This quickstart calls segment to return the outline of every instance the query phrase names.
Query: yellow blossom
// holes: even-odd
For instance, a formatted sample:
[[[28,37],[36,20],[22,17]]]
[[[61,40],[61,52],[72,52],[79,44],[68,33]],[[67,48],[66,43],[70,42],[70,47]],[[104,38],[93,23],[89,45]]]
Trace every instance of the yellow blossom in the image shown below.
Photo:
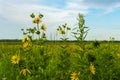
[[[38,17],[39,18],[35,18],[33,21],[33,23],[35,23],[39,24],[41,21],[42,20]]]
[[[25,34],[22,39],[23,44],[25,41],[26,43],[27,37]]]
[[[25,66],[24,69],[21,70],[20,73],[21,74],[25,76],[27,75],[27,73],[31,74],[31,73]]]
[[[28,42],[25,42],[23,45],[23,49],[25,50],[29,50],[31,46],[32,45]]]
[[[41,27],[42,30],[46,31],[46,29],[47,29],[45,24],[44,23]]]
[[[65,34],[65,31],[64,30],[60,30],[59,33],[61,34]]]
[[[20,59],[19,60],[19,56],[15,55],[13,56],[12,56],[11,60],[13,64],[18,64]]]
[[[93,64],[91,62],[90,67],[90,72],[93,74],[95,74],[95,68]]]
[[[77,73],[73,72],[70,77],[71,79],[72,80],[79,80],[78,75]]]

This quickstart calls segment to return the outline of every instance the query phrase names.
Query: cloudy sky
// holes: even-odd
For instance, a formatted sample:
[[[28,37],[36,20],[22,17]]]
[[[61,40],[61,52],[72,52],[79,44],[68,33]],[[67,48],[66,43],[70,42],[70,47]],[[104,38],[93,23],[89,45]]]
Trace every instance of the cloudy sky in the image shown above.
[[[85,15],[85,21],[86,19],[85,25],[88,26],[89,26],[90,30],[86,38],[88,40],[96,40],[94,39],[101,40],[109,40],[111,36],[112,38],[113,36],[116,40],[120,40],[120,0],[0,0],[0,39],[21,39],[22,35],[21,28],[35,27],[33,26],[36,26],[32,24],[32,20],[29,15],[34,12],[37,16],[40,13],[44,14],[44,18],[42,19],[43,23],[45,23],[47,27],[47,38],[50,39],[50,35],[55,36],[57,27],[62,24],[67,23],[69,27],[74,28],[74,26],[77,22],[78,13],[81,13]],[[68,36],[70,39],[74,39],[74,38],[70,36],[73,34],[69,34]]]

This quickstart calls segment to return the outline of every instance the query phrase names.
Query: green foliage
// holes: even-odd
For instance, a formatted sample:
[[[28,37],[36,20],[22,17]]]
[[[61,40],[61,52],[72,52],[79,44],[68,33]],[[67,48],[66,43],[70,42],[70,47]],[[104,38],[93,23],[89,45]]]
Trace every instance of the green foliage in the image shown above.
[[[79,46],[75,44],[70,45],[66,43],[67,44],[63,44],[59,43],[59,45],[47,45],[43,44],[41,45],[33,44],[33,45],[30,50],[24,51],[22,47],[22,45],[1,45],[0,48],[0,79],[5,78],[11,80],[70,80],[74,77],[70,77],[73,72],[75,76],[76,73],[76,77],[80,80],[118,80],[120,79],[119,75],[120,75],[120,51],[120,44],[101,43],[101,45],[96,48],[93,44],[94,43],[89,43],[83,44]],[[20,59],[19,64],[15,64],[11,63],[11,57],[16,54],[19,55]],[[95,74],[92,73],[90,69],[90,64],[93,64],[95,69]],[[22,72],[25,68],[27,70],[26,75],[25,77]]]
[[[72,30],[77,30],[74,32],[72,32],[75,38],[79,41],[84,41],[88,33],[89,29],[86,25],[85,27],[85,22],[84,15],[82,14],[78,14],[78,27],[76,27]]]
[[[35,18],[35,16],[33,12],[30,16],[31,18]]]

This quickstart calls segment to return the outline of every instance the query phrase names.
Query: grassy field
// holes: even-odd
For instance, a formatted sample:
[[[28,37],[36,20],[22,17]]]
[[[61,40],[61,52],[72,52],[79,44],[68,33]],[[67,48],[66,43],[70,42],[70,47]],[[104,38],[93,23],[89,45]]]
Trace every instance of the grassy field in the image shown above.
[[[35,43],[35,42],[30,44],[29,47],[25,48],[23,44],[20,42],[0,42],[0,79],[3,80],[120,80],[120,45],[119,43],[107,42],[79,42],[81,43],[75,42],[49,42]]]

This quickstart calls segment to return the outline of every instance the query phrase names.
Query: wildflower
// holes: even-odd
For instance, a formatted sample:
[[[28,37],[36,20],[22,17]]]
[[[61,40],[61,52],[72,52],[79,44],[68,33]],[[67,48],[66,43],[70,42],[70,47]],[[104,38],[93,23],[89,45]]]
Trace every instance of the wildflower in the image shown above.
[[[20,72],[21,75],[22,73],[25,77],[27,74],[27,73],[31,74],[32,73],[28,70],[30,69],[27,69],[25,66],[24,69],[23,68]]]
[[[64,30],[60,30],[59,33],[61,34],[65,34],[65,31]]]
[[[19,60],[19,56],[15,55],[13,56],[12,56],[11,60],[13,64],[18,64],[20,59]]]
[[[90,72],[93,74],[95,74],[95,68],[93,64],[91,62],[90,67]]]
[[[78,74],[74,72],[72,73],[70,78],[72,79],[70,80],[79,80],[78,75],[80,74]]]
[[[46,31],[46,29],[47,29],[45,24],[44,23],[41,27],[42,30]]]
[[[25,41],[26,43],[27,37],[25,34],[22,39],[23,44]]]
[[[23,45],[24,50],[29,50],[31,46],[32,45],[28,42],[25,42]]]
[[[38,17],[39,18],[34,18],[33,23],[35,23],[39,24],[41,21],[42,20]]]
[[[35,19],[37,24],[38,24],[42,21],[41,20],[39,17]]]

